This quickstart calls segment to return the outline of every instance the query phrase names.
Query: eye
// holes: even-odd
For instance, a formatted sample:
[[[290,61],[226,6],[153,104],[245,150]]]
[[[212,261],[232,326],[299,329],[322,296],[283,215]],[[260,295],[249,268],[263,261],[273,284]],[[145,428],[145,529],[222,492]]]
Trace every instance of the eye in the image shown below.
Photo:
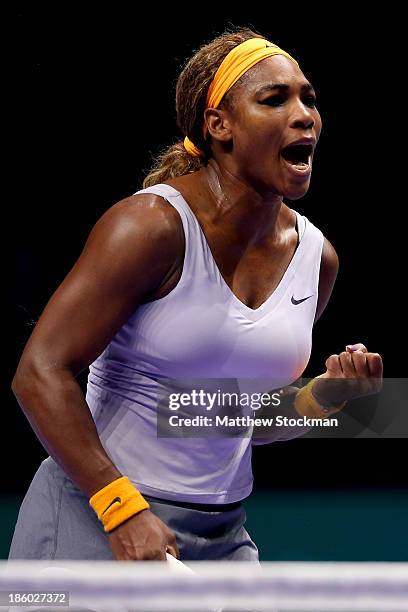
[[[264,100],[260,101],[261,104],[266,104],[272,106],[278,106],[282,104],[285,100],[284,96],[280,95],[274,95],[269,97]]]
[[[306,96],[308,97],[304,98],[304,103],[308,106],[312,108],[315,107],[316,103],[316,97],[312,95],[310,96]]]

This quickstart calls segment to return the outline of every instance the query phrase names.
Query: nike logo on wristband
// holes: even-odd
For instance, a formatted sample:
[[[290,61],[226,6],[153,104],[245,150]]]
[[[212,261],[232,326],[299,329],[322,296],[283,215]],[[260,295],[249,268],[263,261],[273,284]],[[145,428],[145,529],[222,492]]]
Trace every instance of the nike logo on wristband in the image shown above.
[[[121,499],[120,497],[116,497],[108,506],[103,512],[102,515],[105,514],[108,509],[115,503],[121,503]]]
[[[313,293],[312,295],[306,297],[298,300],[295,299],[293,295],[291,299],[292,304],[297,305],[303,302],[311,297],[312,297]]]

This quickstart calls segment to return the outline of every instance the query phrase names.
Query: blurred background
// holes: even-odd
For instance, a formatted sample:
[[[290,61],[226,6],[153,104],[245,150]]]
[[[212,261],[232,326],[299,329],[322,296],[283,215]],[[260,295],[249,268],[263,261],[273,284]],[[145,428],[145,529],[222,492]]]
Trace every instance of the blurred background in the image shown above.
[[[185,61],[200,45],[231,26],[251,26],[294,56],[316,89],[323,130],[315,158],[311,187],[305,198],[289,204],[308,217],[334,245],[340,257],[339,277],[329,305],[314,329],[313,353],[304,377],[322,373],[327,356],[343,351],[346,344],[360,342],[383,356],[385,377],[405,377],[407,370],[401,347],[403,251],[400,186],[404,180],[403,157],[396,159],[394,139],[406,137],[398,93],[402,80],[395,65],[398,15],[380,11],[356,15],[355,7],[339,6],[319,10],[309,4],[295,4],[286,10],[269,7],[245,12],[219,5],[177,5],[151,8],[152,12],[112,4],[94,11],[90,6],[58,5],[50,9],[36,5],[15,11],[10,20],[8,111],[3,124],[8,137],[5,185],[11,184],[6,203],[3,243],[7,244],[5,337],[6,343],[2,406],[5,412],[0,477],[0,558],[6,558],[20,503],[41,460],[47,457],[10,390],[10,383],[27,337],[48,300],[75,262],[94,223],[114,203],[138,190],[155,154],[181,136],[175,124],[174,96],[176,79]],[[408,499],[405,439],[301,439],[254,448],[255,490],[246,504],[249,530],[259,547],[262,560],[408,560]],[[79,379],[85,389],[87,371]]]

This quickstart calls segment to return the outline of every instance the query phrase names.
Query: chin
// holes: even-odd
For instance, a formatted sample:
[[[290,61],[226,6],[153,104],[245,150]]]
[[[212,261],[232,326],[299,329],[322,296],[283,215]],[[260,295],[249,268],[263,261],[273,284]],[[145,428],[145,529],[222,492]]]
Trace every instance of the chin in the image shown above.
[[[303,185],[293,186],[289,187],[283,191],[283,197],[284,197],[290,200],[295,200],[293,201],[300,199],[306,195],[309,189],[310,185],[310,181],[308,181],[307,184]]]

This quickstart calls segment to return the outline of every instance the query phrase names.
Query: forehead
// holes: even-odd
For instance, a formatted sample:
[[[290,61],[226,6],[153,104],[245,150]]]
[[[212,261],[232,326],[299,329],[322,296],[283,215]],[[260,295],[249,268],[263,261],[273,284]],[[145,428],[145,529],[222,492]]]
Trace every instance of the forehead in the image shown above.
[[[300,88],[305,85],[311,85],[299,67],[286,57],[281,55],[277,55],[263,59],[247,71],[231,89],[235,89],[235,85],[237,86],[234,92],[239,90],[240,95],[251,95],[257,92],[261,87],[272,84],[285,84],[292,88]]]

